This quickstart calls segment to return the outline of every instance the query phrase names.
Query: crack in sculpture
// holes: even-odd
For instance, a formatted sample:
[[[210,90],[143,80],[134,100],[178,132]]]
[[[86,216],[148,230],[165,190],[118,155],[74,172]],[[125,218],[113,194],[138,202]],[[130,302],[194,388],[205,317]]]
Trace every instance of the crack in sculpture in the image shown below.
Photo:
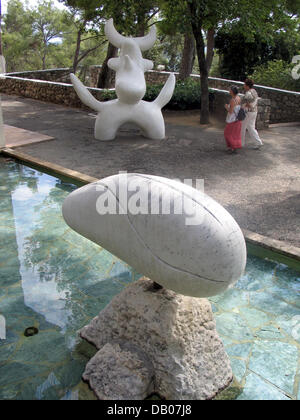
[[[105,33],[111,44],[120,49],[120,57],[109,59],[108,66],[116,72],[116,84],[115,86],[117,98],[118,99],[106,102],[101,102],[96,99],[74,74],[71,74],[71,81],[79,97],[84,104],[98,112],[95,127],[95,138],[102,141],[107,141],[115,139],[118,129],[124,124],[129,122],[135,124],[140,127],[144,136],[156,140],[162,140],[165,136],[165,124],[161,110],[170,100],[173,94],[176,82],[174,74],[170,75],[165,85],[156,100],[152,102],[147,102],[142,100],[146,92],[146,85],[144,73],[153,68],[153,62],[143,58],[142,52],[150,49],[154,44],[156,40],[156,29],[153,25],[148,35],[144,37],[134,38],[125,37],[119,34],[114,27],[112,18],[105,24]]]

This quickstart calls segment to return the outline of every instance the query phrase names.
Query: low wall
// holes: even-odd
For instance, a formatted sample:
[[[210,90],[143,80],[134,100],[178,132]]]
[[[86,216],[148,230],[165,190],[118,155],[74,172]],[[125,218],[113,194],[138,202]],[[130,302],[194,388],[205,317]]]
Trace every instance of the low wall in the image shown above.
[[[209,89],[213,92],[211,104],[211,113],[214,118],[220,122],[224,122],[226,118],[227,112],[224,106],[226,102],[229,103],[230,97],[227,90]],[[265,129],[269,128],[270,112],[270,100],[268,99],[260,98],[258,102],[258,114],[256,124],[256,129]],[[239,96],[244,96],[243,94]]]
[[[145,77],[147,84],[152,84],[165,83],[170,74],[170,72],[163,72],[155,71],[151,70],[153,71],[148,71],[145,73]],[[91,87],[97,87],[98,78],[101,70],[101,66],[91,66],[89,69],[89,83]],[[112,78],[112,83],[114,83],[114,78]],[[178,73],[175,73],[176,78],[178,75]]]
[[[49,81],[37,80],[10,76],[0,77],[0,92],[3,93],[21,96],[62,105],[80,108],[87,109],[82,103],[71,84],[53,82]],[[215,118],[221,122],[225,121],[226,115],[224,104],[229,101],[229,95],[227,91],[216,89],[211,89],[212,93],[210,106],[212,114]],[[257,121],[257,129],[268,128],[270,111],[270,101],[261,99],[259,102],[259,113]],[[88,88],[91,93],[99,100],[103,100],[103,90],[95,88]],[[154,72],[146,74],[146,78],[150,84],[153,77],[155,77]]]
[[[260,106],[264,108],[267,114],[269,105],[270,109],[269,123],[296,122],[300,121],[300,92],[287,91],[258,85],[256,88],[261,99]],[[44,70],[13,73],[7,75],[11,77],[16,77],[24,79],[33,79],[57,82],[70,83],[69,73],[71,69],[63,68],[61,69],[50,69]],[[210,88],[216,89],[221,91],[228,90],[231,85],[237,85],[242,93],[243,89],[243,82],[218,78],[210,77],[209,82]],[[163,72],[152,70],[145,74],[147,84],[164,83],[169,76],[170,72]],[[89,85],[96,88],[99,73],[102,66],[91,66],[89,73]],[[199,80],[199,75],[191,75],[194,79]],[[219,93],[216,101],[219,102],[219,96],[224,94]],[[261,119],[267,121],[266,117],[261,117]],[[178,77],[178,72],[174,74]]]
[[[71,84],[61,83],[30,79],[19,78],[19,77],[6,76],[4,77],[0,77],[0,92],[5,94],[18,95],[29,98],[73,107],[87,109],[82,103]],[[99,100],[103,100],[103,90],[100,89],[88,88],[95,97]]]
[[[255,87],[260,97],[259,105],[261,108],[259,111],[261,121],[266,118],[261,113],[263,107],[265,109],[264,113],[269,113],[269,123],[271,124],[275,123],[296,122],[300,121],[300,92],[287,91],[258,85]],[[243,82],[209,77],[209,87],[221,91],[228,92],[230,86],[235,85],[238,87],[240,92],[243,92]],[[148,83],[162,83],[166,81],[170,73],[167,72],[152,71],[147,73],[146,78]],[[197,80],[200,79],[199,75],[192,75],[191,77]],[[261,122],[257,124],[260,126]]]
[[[52,69],[33,71],[17,72],[11,73],[7,73],[7,76],[23,78],[27,79],[31,79],[49,81],[57,82],[70,83],[70,72],[71,72],[69,68],[61,68],[57,69]]]
[[[300,121],[300,92],[295,92],[277,89],[259,85],[255,85],[255,88],[261,98],[270,100],[270,105],[271,109],[270,116],[270,124],[275,123],[296,122]],[[245,83],[236,81],[209,77],[209,86],[215,88],[220,89],[224,89],[228,90],[231,85],[236,85],[242,92],[243,84]]]

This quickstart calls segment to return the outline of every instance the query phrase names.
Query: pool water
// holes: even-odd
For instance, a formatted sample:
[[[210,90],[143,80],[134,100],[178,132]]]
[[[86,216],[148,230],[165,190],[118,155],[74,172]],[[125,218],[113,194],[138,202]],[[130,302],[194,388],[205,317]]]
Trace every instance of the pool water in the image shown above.
[[[0,399],[52,400],[57,399],[95,399],[94,395],[80,379],[88,360],[96,353],[94,347],[79,339],[77,331],[84,326],[128,284],[141,276],[133,269],[103,249],[78,235],[65,224],[61,214],[61,205],[65,197],[77,187],[69,183],[12,161],[0,158],[0,321],[6,320],[6,339],[0,339]],[[230,358],[235,379],[231,387],[222,393],[218,398],[225,399],[300,399],[300,274],[281,264],[249,255],[246,273],[234,288],[219,296],[210,299],[215,316],[218,330]],[[30,327],[38,328],[38,334],[30,337],[24,336],[24,331]]]

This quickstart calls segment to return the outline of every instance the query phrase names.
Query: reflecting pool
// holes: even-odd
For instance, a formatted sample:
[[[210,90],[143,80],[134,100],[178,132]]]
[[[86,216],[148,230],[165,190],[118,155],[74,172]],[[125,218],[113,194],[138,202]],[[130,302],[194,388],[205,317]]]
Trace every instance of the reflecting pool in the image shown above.
[[[129,283],[138,279],[140,275],[127,265],[103,249],[78,235],[65,224],[61,214],[61,205],[64,198],[77,187],[67,182],[4,158],[0,158],[0,318],[6,322],[6,338],[2,340],[0,324],[0,399],[94,399],[94,395],[80,379],[86,364],[95,352],[95,348],[78,338],[77,331],[95,316]],[[235,380],[230,389],[221,394],[219,398],[242,399],[299,399],[300,365],[300,274],[279,263],[249,256],[245,275],[234,288],[222,295],[210,299],[214,311],[218,330],[231,360]],[[23,332],[30,327],[38,328],[38,334],[27,338]]]

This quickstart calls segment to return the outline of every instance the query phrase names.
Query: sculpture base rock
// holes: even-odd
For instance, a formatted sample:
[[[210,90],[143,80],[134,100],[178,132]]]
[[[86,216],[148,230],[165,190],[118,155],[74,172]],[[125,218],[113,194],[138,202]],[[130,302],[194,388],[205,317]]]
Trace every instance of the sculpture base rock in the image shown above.
[[[99,399],[114,400],[141,400],[156,392],[162,398],[174,400],[200,400],[211,399],[232,382],[232,373],[229,359],[218,336],[209,300],[179,295],[170,290],[153,288],[153,281],[144,278],[127,287],[118,295],[111,302],[91,323],[80,331],[80,336],[100,349],[87,365],[83,377],[90,385]]]

